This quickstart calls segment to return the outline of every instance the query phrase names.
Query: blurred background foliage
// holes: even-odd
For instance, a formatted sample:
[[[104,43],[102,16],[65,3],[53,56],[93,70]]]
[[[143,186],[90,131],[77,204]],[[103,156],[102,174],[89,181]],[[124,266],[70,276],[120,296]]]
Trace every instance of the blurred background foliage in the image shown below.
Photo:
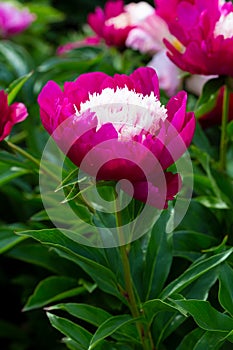
[[[99,290],[91,278],[76,264],[57,254],[53,248],[41,244],[29,237],[15,235],[14,231],[53,228],[52,223],[44,216],[42,203],[39,195],[38,170],[33,162],[20,155],[1,150],[0,155],[0,274],[1,298],[0,327],[0,347],[4,350],[35,350],[44,349],[61,350],[67,348],[61,341],[61,334],[51,326],[42,307],[47,305],[50,301],[75,302],[101,306],[106,310],[116,314],[122,306],[117,298]],[[40,122],[37,96],[41,88],[50,78],[61,84],[65,81],[74,79],[83,72],[100,70],[109,74],[120,73],[129,73],[138,66],[146,64],[150,58],[129,49],[121,53],[114,48],[107,48],[103,46],[93,48],[87,47],[74,50],[63,57],[57,57],[56,52],[58,45],[83,38],[89,31],[86,25],[86,17],[97,5],[103,6],[106,1],[77,0],[31,1],[20,1],[37,15],[37,19],[26,31],[9,39],[0,41],[0,89],[7,89],[12,82],[23,76],[27,77],[27,81],[17,95],[16,101],[24,101],[29,111],[29,116],[22,125],[15,126],[9,140],[25,149],[39,160],[48,136]],[[233,244],[233,219],[232,215],[233,199],[232,183],[228,177],[222,178],[214,164],[218,156],[219,134],[219,127],[214,126],[205,132],[199,126],[190,150],[195,174],[194,181],[194,195],[189,209],[185,218],[176,230],[172,263],[167,278],[166,285],[183,273],[195,260],[213,256],[226,250]],[[182,340],[183,336],[195,328],[193,320],[183,323],[174,316],[173,323],[177,322],[172,335],[168,332],[163,349],[175,349]],[[44,300],[25,311],[21,311],[38,284],[50,277],[47,293],[53,293],[56,288],[62,296],[51,295],[49,300]],[[224,311],[218,299],[219,287],[218,276],[213,273],[203,278],[202,283],[206,289],[205,297],[220,311]],[[191,111],[197,102],[197,96],[190,94],[188,107]],[[232,151],[229,147],[229,173],[233,174]],[[227,350],[232,349],[232,343],[226,341],[220,349]],[[166,313],[160,320],[162,326],[168,317]],[[168,100],[167,96],[161,91],[164,102]],[[132,251],[137,255],[137,242]],[[231,257],[228,262],[232,268],[233,261]],[[185,239],[185,234],[190,236],[190,240]],[[69,291],[77,288],[75,294]],[[232,127],[229,131],[233,136]],[[83,320],[82,325],[87,325]]]

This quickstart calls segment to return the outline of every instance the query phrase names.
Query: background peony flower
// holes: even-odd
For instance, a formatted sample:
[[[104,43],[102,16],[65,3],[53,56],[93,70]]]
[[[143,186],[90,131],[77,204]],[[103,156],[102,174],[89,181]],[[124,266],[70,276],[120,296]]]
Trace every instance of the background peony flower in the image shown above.
[[[126,46],[138,51],[149,54],[153,56],[152,60],[147,64],[156,70],[159,80],[160,88],[164,90],[169,97],[175,94],[181,84],[181,72],[177,66],[167,57],[166,52],[165,46],[163,42],[164,38],[174,40],[170,32],[166,23],[163,19],[156,15],[155,10],[154,13],[146,18],[138,24],[136,28],[132,29],[129,33],[126,42]]]
[[[186,0],[156,0],[157,8],[156,13],[167,22],[171,34],[177,38],[181,45],[177,46],[169,40],[164,40],[168,51],[168,57],[180,68],[193,74],[212,75],[226,75],[233,76],[233,67],[232,63],[233,51],[233,4],[230,2],[225,2],[217,0],[196,0],[192,1]]]
[[[179,190],[180,186],[180,179],[178,174],[173,174],[166,171],[185,151],[191,142],[195,126],[195,118],[193,112],[185,113],[187,94],[183,91],[171,98],[166,107],[162,106],[159,100],[159,92],[158,79],[155,71],[148,67],[137,68],[130,76],[116,74],[112,77],[100,72],[89,73],[80,75],[76,81],[65,83],[63,92],[53,80],[48,82],[39,95],[38,100],[42,122],[45,128],[53,137],[61,149],[74,163],[91,176],[96,176],[98,180],[115,180],[128,179],[134,186],[134,197],[158,208],[167,208],[167,200],[172,200]],[[95,169],[99,169],[97,175]]]
[[[8,103],[7,98],[7,94],[3,91],[5,90],[1,90],[0,93],[0,141],[4,140],[10,133],[12,128],[15,124],[20,122],[24,120],[28,115],[27,109],[23,103],[20,103],[16,102],[9,106]]]
[[[11,37],[9,36],[15,35],[23,31],[31,25],[31,24],[35,19],[36,18],[34,14],[30,13],[27,9],[23,9],[21,10],[17,8],[12,4],[4,2],[0,2],[0,35],[4,38]]]
[[[124,2],[121,0],[112,1],[114,0],[108,0],[105,5],[104,10],[99,7],[96,8],[94,13],[90,13],[88,16],[88,23],[94,32],[101,38],[105,40],[106,44],[110,46],[123,47],[125,46],[125,42],[129,32],[134,26],[154,11],[153,7],[146,2],[132,3],[124,6]]]
[[[159,52],[153,56],[152,60],[148,63],[148,66],[153,68],[155,69],[158,76],[160,88],[165,91],[168,96],[172,96],[176,93],[178,89],[181,84],[181,72],[173,62],[168,58],[166,54],[166,50],[164,49]]]
[[[169,29],[165,21],[161,17],[157,16],[154,9],[153,13],[148,16],[143,20],[139,23],[138,23],[136,27],[129,32],[126,42],[126,46],[139,51],[142,53],[147,53],[152,55],[159,51],[163,50],[165,47],[163,41],[164,38],[171,39],[171,35]]]

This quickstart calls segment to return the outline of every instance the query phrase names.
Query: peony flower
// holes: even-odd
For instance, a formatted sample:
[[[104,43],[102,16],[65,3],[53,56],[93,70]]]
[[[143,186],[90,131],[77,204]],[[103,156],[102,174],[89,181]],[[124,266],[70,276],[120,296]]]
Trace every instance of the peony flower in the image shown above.
[[[128,180],[133,186],[135,198],[158,208],[166,208],[168,200],[172,200],[179,190],[181,182],[179,175],[171,173],[167,170],[185,151],[191,142],[195,127],[195,118],[192,112],[186,113],[187,93],[182,91],[172,98],[165,107],[159,102],[159,93],[158,78],[154,69],[147,67],[137,68],[130,76],[117,74],[112,77],[102,72],[95,72],[80,75],[75,82],[65,82],[64,91],[53,81],[49,81],[43,88],[38,97],[42,124],[63,151],[74,163],[84,171],[98,180],[111,180],[118,181],[124,179]],[[130,194],[130,188],[125,185],[121,185],[124,191]]]
[[[146,18],[142,21],[133,29],[129,33],[126,42],[126,46],[139,51],[142,53],[146,53],[153,56],[152,60],[147,64],[156,70],[159,80],[160,88],[164,90],[168,96],[174,95],[177,91],[179,87],[181,82],[180,71],[177,67],[171,60],[167,58],[166,53],[166,49],[163,41],[166,37],[166,39],[175,40],[172,36],[166,23],[162,18],[156,15],[155,10],[154,13]]]
[[[219,91],[215,104],[207,113],[201,116],[198,120],[200,124],[204,129],[207,128],[211,127],[215,125],[220,125],[222,120],[222,113],[223,101],[224,87],[222,87]],[[229,110],[229,114],[228,119],[229,121],[233,120],[233,93],[230,93]]]
[[[180,44],[178,46],[169,40],[164,40],[168,51],[168,57],[180,68],[193,74],[212,75],[226,75],[233,76],[233,67],[232,63],[233,51],[233,3],[216,0],[168,0],[156,0],[157,8],[156,13],[167,22],[171,34],[175,36]]]
[[[17,8],[12,4],[4,2],[0,2],[0,35],[4,38],[17,34],[23,31],[30,26],[30,25],[35,19],[35,15],[31,13],[26,9],[21,10]]]
[[[146,3],[147,2],[131,3],[124,6],[124,2],[121,0],[111,0],[107,1],[103,10],[99,7],[96,8],[94,13],[90,13],[88,16],[88,23],[97,36],[105,40],[106,44],[109,46],[124,47],[127,36],[131,29],[138,23],[154,11],[153,7]]]
[[[4,140],[10,133],[12,128],[15,124],[20,122],[24,120],[28,115],[27,109],[23,103],[20,103],[16,102],[9,106],[8,103],[7,98],[7,94],[3,91],[5,90],[0,90],[0,141]]]

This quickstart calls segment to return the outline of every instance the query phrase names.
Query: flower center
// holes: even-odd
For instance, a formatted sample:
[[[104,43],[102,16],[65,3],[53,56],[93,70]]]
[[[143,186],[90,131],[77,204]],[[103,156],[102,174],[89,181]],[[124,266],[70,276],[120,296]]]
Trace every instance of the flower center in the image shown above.
[[[113,25],[115,29],[119,29],[124,28],[128,26],[132,26],[137,24],[144,20],[144,19],[150,15],[154,14],[154,8],[150,5],[148,3],[141,1],[143,2],[135,3],[131,3],[123,7],[125,12],[124,12],[117,16],[109,19],[104,24],[108,26]]]
[[[131,25],[130,15],[127,13],[123,13],[115,17],[113,17],[109,19],[105,22],[105,25],[109,26],[113,25],[115,29],[121,29]]]
[[[226,15],[222,15],[216,24],[214,32],[215,37],[219,35],[223,35],[225,40],[226,39],[233,37],[233,12],[230,12],[230,13]]]
[[[80,110],[76,112],[76,121],[87,109],[95,113],[98,120],[98,124],[97,128],[100,128],[103,124],[112,123],[118,133],[119,139],[123,141],[126,141],[137,135],[143,130],[153,135],[160,128],[160,121],[164,121],[167,117],[167,109],[162,105],[152,91],[150,95],[144,95],[140,93],[130,90],[125,86],[124,88],[117,87],[117,89],[107,88],[103,89],[101,93],[89,94],[89,99],[85,103],[81,103]]]

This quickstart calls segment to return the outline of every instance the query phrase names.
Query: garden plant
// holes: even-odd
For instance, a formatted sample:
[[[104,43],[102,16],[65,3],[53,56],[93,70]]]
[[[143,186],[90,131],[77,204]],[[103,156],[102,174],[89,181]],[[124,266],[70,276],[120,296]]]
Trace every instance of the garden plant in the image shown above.
[[[0,348],[4,350],[93,350],[231,350],[233,345],[233,1],[217,0],[162,0],[133,2],[120,0],[94,1],[15,1],[0,1],[0,281],[1,285]]]

